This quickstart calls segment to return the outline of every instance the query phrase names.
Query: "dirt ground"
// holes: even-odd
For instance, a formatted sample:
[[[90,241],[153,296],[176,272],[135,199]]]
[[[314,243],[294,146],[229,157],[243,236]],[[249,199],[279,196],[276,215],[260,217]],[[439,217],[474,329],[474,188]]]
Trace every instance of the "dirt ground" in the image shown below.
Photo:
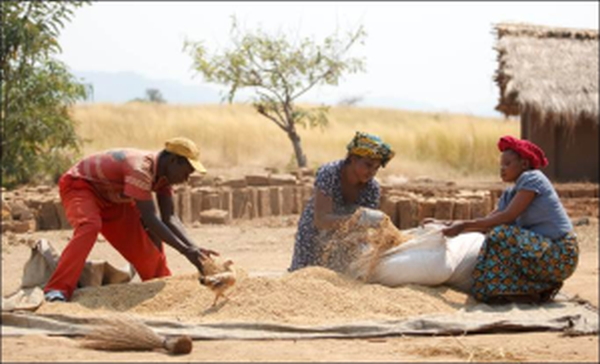
[[[108,362],[121,361],[144,362],[309,362],[351,361],[356,362],[439,362],[488,361],[511,362],[599,362],[598,336],[564,337],[560,333],[541,332],[531,333],[472,335],[457,337],[408,336],[371,339],[335,339],[263,341],[195,341],[191,355],[171,356],[162,351],[148,352],[103,352],[79,348],[78,339],[32,335],[20,337],[2,337],[2,362],[88,362],[99,361]],[[290,263],[297,217],[293,216],[236,222],[228,226],[215,226],[205,225],[188,230],[199,245],[219,251],[222,256],[233,259],[237,265],[251,274],[277,275],[284,273]],[[598,308],[598,218],[589,218],[589,224],[575,227],[580,239],[581,257],[577,271],[565,284],[563,291],[581,296]],[[19,242],[19,235],[14,238],[4,235],[2,239],[2,291],[3,297],[18,288],[24,263],[29,258],[29,248]],[[126,263],[109,244],[101,240],[93,249],[89,259],[103,259],[122,267]],[[177,274],[194,273],[194,268],[174,250],[166,248],[172,273]],[[34,232],[31,237],[49,239],[57,249],[62,250],[70,237],[71,231]]]

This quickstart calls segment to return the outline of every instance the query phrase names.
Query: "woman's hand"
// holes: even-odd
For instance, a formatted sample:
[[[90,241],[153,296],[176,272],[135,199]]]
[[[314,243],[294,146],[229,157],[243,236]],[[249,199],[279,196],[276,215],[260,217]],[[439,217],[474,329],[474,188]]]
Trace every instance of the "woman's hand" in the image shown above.
[[[458,235],[462,233],[464,230],[466,226],[464,221],[455,221],[442,230],[442,232],[445,236],[449,237],[453,237]]]
[[[375,227],[379,225],[384,219],[385,215],[382,211],[374,209],[368,208],[361,208],[360,216],[357,222],[359,226]]]

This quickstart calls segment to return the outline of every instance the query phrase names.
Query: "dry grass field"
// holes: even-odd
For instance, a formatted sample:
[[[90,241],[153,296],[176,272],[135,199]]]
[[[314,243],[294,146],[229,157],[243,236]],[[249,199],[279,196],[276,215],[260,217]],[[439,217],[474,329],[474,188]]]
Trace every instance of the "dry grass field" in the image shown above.
[[[345,153],[345,146],[357,130],[377,134],[390,144],[398,155],[379,175],[399,175],[407,177],[426,176],[435,178],[488,179],[497,179],[498,152],[495,145],[499,137],[506,134],[519,136],[519,125],[517,121],[498,118],[485,118],[468,115],[417,112],[386,109],[354,107],[331,107],[329,115],[330,122],[325,128],[299,129],[305,153],[310,167],[316,167],[325,162],[343,157]],[[256,113],[250,105],[233,104],[186,106],[134,103],[120,105],[106,104],[87,104],[75,106],[72,117],[78,122],[77,133],[86,140],[83,150],[84,154],[115,147],[135,147],[156,150],[160,149],[165,139],[176,136],[188,136],[200,145],[204,164],[211,170],[232,167],[289,169],[296,165],[291,144],[286,135],[275,124]]]

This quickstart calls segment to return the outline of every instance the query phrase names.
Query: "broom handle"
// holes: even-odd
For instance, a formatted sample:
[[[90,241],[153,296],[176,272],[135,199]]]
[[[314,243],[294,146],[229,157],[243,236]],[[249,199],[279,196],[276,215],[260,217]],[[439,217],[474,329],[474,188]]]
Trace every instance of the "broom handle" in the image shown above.
[[[191,352],[192,348],[192,342],[190,338],[184,335],[185,336],[169,337],[165,337],[163,341],[163,347],[171,354],[187,354]]]
[[[177,339],[178,338],[172,338],[164,337],[163,340],[163,348],[165,348],[169,353],[173,353],[175,344]]]

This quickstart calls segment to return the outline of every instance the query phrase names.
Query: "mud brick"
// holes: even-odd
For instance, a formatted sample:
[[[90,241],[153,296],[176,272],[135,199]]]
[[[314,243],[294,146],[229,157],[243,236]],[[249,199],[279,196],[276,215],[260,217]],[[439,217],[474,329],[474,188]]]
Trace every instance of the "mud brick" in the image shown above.
[[[68,221],[65,211],[60,199],[56,200],[54,200],[54,203],[56,211],[60,225],[60,229],[72,229],[72,227]]]
[[[556,188],[556,191],[560,198],[570,198],[571,196],[571,190],[566,188]]]
[[[252,219],[257,218],[261,215],[259,215],[258,206],[258,192],[256,188],[248,188],[247,191],[248,199],[249,203],[248,207],[249,213],[249,218]]]
[[[471,200],[471,219],[479,218],[484,217],[488,214],[487,207],[488,204],[485,198],[477,198],[479,199],[475,199]]]
[[[593,198],[595,193],[594,189],[586,188],[580,188],[578,189],[573,189],[571,192],[570,197],[573,198]]]
[[[391,186],[382,182],[380,182],[380,194],[382,199],[387,196],[391,195],[392,190]]]
[[[434,217],[437,219],[446,220],[448,220],[452,219],[454,207],[454,201],[453,201],[449,199],[439,199],[436,204],[435,209]]]
[[[214,193],[218,193],[219,192],[219,188],[210,186],[203,186],[197,189],[203,193],[206,194]]]
[[[270,177],[270,185],[274,186],[291,185],[295,185],[297,181],[296,177],[294,175],[288,174],[272,174]]]
[[[401,198],[397,196],[388,196],[386,197],[382,197],[381,210],[387,215],[388,215],[393,224],[398,227],[399,225],[399,215],[398,210],[397,203]]]
[[[251,213],[250,208],[251,201],[249,201],[249,195],[246,188],[237,188],[232,190],[232,200],[233,210],[231,215],[233,219],[242,219],[249,218]]]
[[[13,232],[13,227],[14,221],[2,220],[1,223],[1,233],[4,234],[8,232]]]
[[[313,187],[315,182],[315,177],[305,176],[299,181],[300,184]]]
[[[199,187],[203,185],[203,177],[201,174],[197,173],[192,173],[194,174],[190,175],[188,182],[192,187]]]
[[[311,198],[313,194],[313,189],[314,187],[312,185],[308,186],[304,185],[306,186],[302,186],[301,191],[302,207],[301,211],[302,210],[304,209]]]
[[[294,214],[298,214],[302,213],[303,204],[302,199],[302,186],[295,186],[297,187],[293,187],[293,204],[292,213]]]
[[[3,203],[2,206],[2,221],[7,221],[12,219],[12,215],[9,206],[5,203]]]
[[[269,186],[270,184],[269,174],[253,174],[245,176],[246,181],[248,186],[258,186],[260,187],[265,186]]]
[[[231,178],[222,182],[221,183],[220,185],[224,187],[239,188],[247,187],[248,185],[245,177],[241,177],[243,178]]]
[[[490,191],[483,191],[479,194],[479,198],[484,200],[482,209],[484,209],[486,215],[491,212],[494,208],[493,200]]]
[[[282,188],[280,187],[271,187],[269,188],[270,196],[270,202],[271,212],[273,216],[278,216],[282,214]]]
[[[465,199],[457,199],[454,205],[454,209],[452,219],[457,220],[465,220],[470,219],[471,213],[471,205],[469,201]]]
[[[418,220],[419,222],[428,217],[434,217],[435,215],[436,206],[437,202],[435,199],[427,199],[419,202],[418,213]]]
[[[18,234],[27,233],[36,231],[36,221],[32,219],[25,221],[10,221],[2,222],[2,233],[10,231]]]
[[[189,186],[185,186],[179,193],[180,197],[179,201],[180,209],[179,208],[180,214],[180,218],[183,223],[187,225],[192,223],[192,216],[191,193],[191,189]]]
[[[19,199],[9,203],[7,203],[12,216],[12,219],[16,220],[23,221],[31,220],[34,216],[32,212],[25,202]]]
[[[283,215],[291,215],[294,207],[294,186],[283,186],[285,187],[281,187],[281,195],[280,195],[282,199],[281,208],[282,208],[281,213]]]
[[[418,225],[418,204],[416,200],[408,198],[400,198],[397,202],[398,212],[399,228],[402,230],[410,228]]]
[[[48,193],[52,191],[52,187],[45,185],[41,185],[43,186],[38,186],[35,188],[35,192],[36,192],[39,194],[44,194]]]
[[[55,230],[60,229],[61,224],[60,223],[58,215],[56,211],[55,205],[53,200],[45,200],[42,204],[38,212],[37,220],[38,224],[38,228],[41,230]]]
[[[41,200],[38,195],[38,197],[31,200],[26,201],[27,205],[31,210],[35,211],[39,211],[39,210],[44,202],[44,201],[48,199],[47,197],[43,197]]]
[[[251,219],[259,217],[258,210],[258,191],[254,188],[246,188],[245,190],[247,203],[246,206],[246,213],[245,218]]]
[[[220,209],[221,205],[221,200],[218,192],[214,192],[203,193],[202,200],[202,211],[206,210],[215,209]]]
[[[223,189],[219,192],[220,200],[220,209],[229,212],[230,214],[233,210],[232,191],[229,189]]]
[[[179,216],[177,217],[181,218],[180,211],[180,193],[177,191],[179,190],[174,190],[172,195],[173,203],[174,215]],[[158,206],[157,201],[154,202],[156,202],[156,206]]]
[[[270,192],[269,188],[262,187],[256,189],[257,195],[257,203],[258,213],[260,217],[267,217],[272,215],[271,211],[270,198]]]
[[[192,222],[200,221],[200,214],[202,211],[202,204],[203,192],[199,189],[196,188],[191,191],[191,200],[192,218]]]
[[[297,176],[298,180],[305,176],[315,176],[315,171],[313,168],[305,167],[301,167],[297,169],[296,170],[294,174]]]
[[[216,209],[209,209],[211,210],[202,211],[200,214],[200,222],[203,224],[219,224],[221,225],[230,223],[230,215],[228,211]]]

